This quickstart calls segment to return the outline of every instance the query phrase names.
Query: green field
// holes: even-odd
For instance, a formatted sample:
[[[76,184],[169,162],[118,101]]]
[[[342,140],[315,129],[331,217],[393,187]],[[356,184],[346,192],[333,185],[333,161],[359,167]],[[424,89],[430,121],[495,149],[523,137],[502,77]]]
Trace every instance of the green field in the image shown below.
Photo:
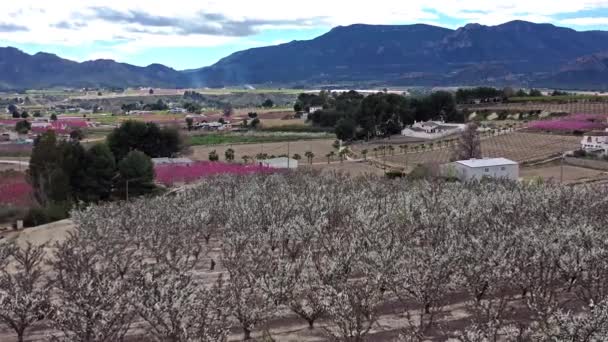
[[[288,134],[274,135],[270,134],[266,135],[222,134],[208,134],[206,135],[193,136],[189,138],[189,144],[192,146],[209,146],[216,145],[239,144],[269,143],[282,142],[323,139],[335,138],[334,134],[316,134],[312,135],[300,134]]]

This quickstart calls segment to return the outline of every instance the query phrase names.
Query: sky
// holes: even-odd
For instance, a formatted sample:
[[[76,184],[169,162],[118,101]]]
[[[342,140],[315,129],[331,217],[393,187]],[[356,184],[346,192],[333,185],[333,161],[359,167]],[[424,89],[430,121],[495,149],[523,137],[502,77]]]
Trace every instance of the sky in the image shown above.
[[[311,39],[325,33],[335,26],[359,23],[370,24],[404,24],[423,23],[456,29],[468,23],[479,23],[485,25],[497,25],[513,20],[525,20],[540,23],[550,23],[579,30],[608,30],[608,0],[504,0],[500,1],[480,0],[377,0],[373,1],[351,0],[163,0],[29,0],[11,1],[0,1],[0,46],[14,46],[28,53],[47,52],[78,61],[98,59],[110,59],[142,66],[159,63],[181,70],[198,68],[212,64],[234,52],[255,47],[285,43],[290,41]]]

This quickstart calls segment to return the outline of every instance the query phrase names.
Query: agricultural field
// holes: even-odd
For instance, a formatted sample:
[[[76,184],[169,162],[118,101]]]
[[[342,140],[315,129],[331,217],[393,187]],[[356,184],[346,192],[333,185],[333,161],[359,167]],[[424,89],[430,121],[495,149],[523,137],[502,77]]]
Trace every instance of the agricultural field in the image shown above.
[[[290,155],[298,154],[304,158],[305,153],[309,151],[315,153],[314,162],[317,163],[326,161],[325,155],[335,150],[332,146],[336,139],[304,140],[300,139],[289,143],[285,142],[259,143],[237,145],[199,146],[193,146],[190,156],[195,160],[204,161],[208,160],[209,154],[212,150],[217,152],[221,160],[223,160],[226,149],[232,148],[235,152],[235,161],[242,161],[243,156],[255,157],[258,153],[264,153],[277,156],[284,154],[288,154],[288,146]],[[306,163],[303,159],[302,163]]]
[[[381,168],[375,166],[368,162],[363,161],[357,162],[345,162],[344,163],[334,162],[330,164],[322,163],[318,163],[311,166],[307,165],[303,161],[302,168],[306,170],[307,169],[318,170],[327,173],[337,172],[338,173],[343,173],[352,177],[355,177],[369,175],[383,176],[386,172]]]
[[[539,166],[524,168],[520,171],[520,177],[527,180],[531,180],[538,179],[539,177],[547,181],[559,182],[562,178],[562,174],[564,184],[578,183],[588,181],[593,181],[608,180],[608,172],[567,165],[563,165],[563,173],[562,172],[562,166],[557,163],[551,163]]]
[[[608,115],[608,102],[584,102],[562,103],[548,102],[550,103],[538,102],[527,102],[523,103],[505,103],[487,106],[486,105],[472,106],[466,107],[471,111],[480,111],[484,110],[493,111],[498,111],[521,112],[539,111],[554,112],[594,114]]]
[[[155,167],[155,177],[157,182],[170,187],[176,184],[192,183],[206,177],[229,174],[232,175],[245,175],[261,173],[271,173],[279,171],[265,167],[256,164],[252,165],[245,165],[237,163],[198,162],[197,163],[186,165],[160,165]]]
[[[319,133],[262,133],[214,133],[189,136],[188,141],[191,146],[210,146],[221,145],[244,144],[272,143],[283,142],[293,142],[311,140],[336,138],[331,134]]]
[[[530,162],[549,158],[563,152],[574,150],[580,147],[580,137],[565,135],[558,135],[521,132],[517,132],[508,134],[481,139],[482,151],[483,157],[502,157],[514,160],[520,163]],[[448,163],[453,153],[453,148],[443,146],[440,148],[436,145],[433,150],[428,150],[428,144],[426,151],[410,152],[406,154],[399,154],[397,148],[394,156],[389,155],[384,158],[378,158],[384,160],[392,166],[405,168],[410,170],[418,164],[435,163]],[[371,150],[367,155],[373,157]]]
[[[73,341],[77,332],[95,331],[125,333],[128,341],[168,340],[167,336],[207,336],[206,341],[240,341],[245,336],[260,341],[316,342],[324,341],[464,341],[479,329],[498,337],[496,341],[515,340],[523,330],[533,341],[576,341],[571,332],[604,322],[605,303],[606,252],[607,235],[603,214],[607,209],[606,189],[561,187],[556,185],[525,186],[497,183],[469,184],[391,181],[379,178],[355,179],[340,176],[305,173],[262,177],[222,177],[169,196],[96,206],[74,214],[74,220],[7,234],[5,238],[25,247],[27,242],[45,244],[35,270],[45,273],[36,283],[54,279],[35,296],[27,296],[36,286],[15,293],[18,299],[49,300],[55,314],[33,322],[26,332],[26,341],[43,341],[55,334]],[[1,325],[0,340],[10,342],[18,340],[9,326]],[[596,341],[605,341],[606,332],[593,331]],[[104,312],[103,320],[86,312]],[[116,260],[125,261],[118,271]]]
[[[32,149],[32,144],[20,144],[6,143],[2,143],[0,146],[0,158],[9,157],[19,157],[30,156]]]
[[[602,130],[608,127],[607,115],[591,114],[572,114],[570,115],[564,116],[554,119],[537,121],[531,122],[528,126],[529,129],[535,130],[557,132],[582,132],[594,130]]]
[[[28,206],[32,204],[32,189],[25,179],[25,174],[12,169],[10,170],[0,171],[0,206],[16,206],[20,207],[24,206]]]

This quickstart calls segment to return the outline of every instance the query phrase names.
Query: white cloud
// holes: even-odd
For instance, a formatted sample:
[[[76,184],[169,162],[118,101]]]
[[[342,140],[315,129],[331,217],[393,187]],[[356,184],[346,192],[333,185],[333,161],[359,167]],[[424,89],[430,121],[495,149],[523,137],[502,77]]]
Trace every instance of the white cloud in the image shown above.
[[[607,25],[608,27],[608,17],[583,17],[579,18],[573,18],[561,20],[560,23],[564,25],[582,26],[586,26]]]
[[[310,0],[297,2],[286,0],[183,0],[161,1],[139,0],[57,0],[53,1],[22,0],[0,2],[0,23],[4,24],[5,30],[0,30],[0,40],[6,44],[17,43],[22,44],[29,43],[74,46],[90,45],[96,42],[114,42],[117,46],[111,51],[105,48],[104,54],[111,52],[117,55],[126,55],[152,47],[214,47],[236,42],[248,41],[244,37],[268,29],[290,29],[306,27],[327,27],[357,23],[380,24],[411,23],[440,23],[441,15],[463,21],[492,25],[516,19],[580,26],[593,25],[608,25],[608,18],[578,18],[559,21],[553,19],[554,15],[608,7],[608,0],[514,0],[501,2],[482,0],[380,0],[372,2],[345,0]],[[27,27],[27,31],[18,29],[17,25]],[[100,8],[106,11],[100,15]]]

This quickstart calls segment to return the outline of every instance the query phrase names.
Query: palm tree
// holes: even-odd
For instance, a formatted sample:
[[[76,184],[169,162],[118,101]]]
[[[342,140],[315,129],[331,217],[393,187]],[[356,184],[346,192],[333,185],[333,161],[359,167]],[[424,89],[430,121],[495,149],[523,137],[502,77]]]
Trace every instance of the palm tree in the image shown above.
[[[420,144],[422,145],[419,145],[422,151],[424,152],[425,148],[426,150],[426,145],[424,144]]]
[[[328,163],[329,165],[331,161],[331,157],[332,159],[334,155],[335,157],[335,153],[336,152],[332,151],[326,155]]]
[[[225,157],[226,161],[230,162],[234,161],[235,157],[235,151],[231,148],[230,148],[225,151]]]
[[[244,164],[248,164],[250,159],[251,159],[251,157],[247,155],[245,155],[241,157],[243,159],[244,163]]]
[[[364,160],[368,160],[367,159],[368,150],[366,149],[365,149],[361,151],[362,156],[363,154]]]
[[[347,149],[343,149],[339,152],[340,162],[341,163],[343,163],[345,157],[348,153],[349,151]]]
[[[294,154],[292,158],[293,158],[293,159],[298,161],[302,159],[301,155],[297,154]]]
[[[378,156],[378,148],[373,148],[374,157],[377,158]]]
[[[314,153],[310,151],[307,151],[305,154],[305,156],[308,160],[309,164],[313,164],[312,163],[314,157]]]
[[[409,149],[409,146],[407,145],[402,145],[402,149],[404,154],[407,154]]]
[[[390,155],[394,155],[394,152],[395,148],[391,145],[389,145],[387,149],[388,149]]]
[[[429,150],[431,150],[432,151],[434,147],[434,143],[432,142],[430,143],[429,144]]]

